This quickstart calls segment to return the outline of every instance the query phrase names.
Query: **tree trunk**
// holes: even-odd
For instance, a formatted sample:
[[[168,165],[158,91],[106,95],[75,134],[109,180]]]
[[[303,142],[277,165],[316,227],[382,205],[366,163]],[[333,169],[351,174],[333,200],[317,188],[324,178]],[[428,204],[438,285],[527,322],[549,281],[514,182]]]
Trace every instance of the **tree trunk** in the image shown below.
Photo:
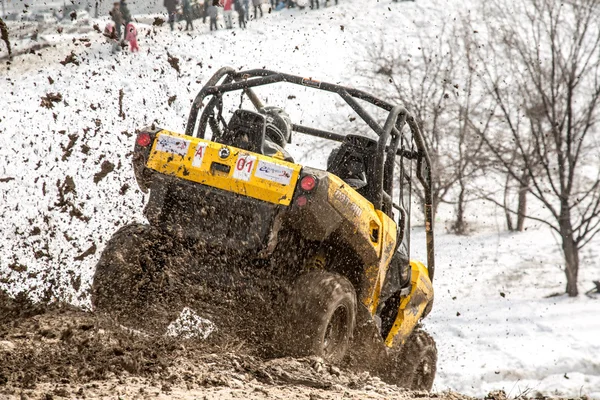
[[[511,212],[510,211],[510,207],[508,199],[510,190],[509,185],[510,179],[510,175],[506,173],[506,178],[504,190],[504,197],[503,202],[505,215],[507,226],[508,231],[514,231]]]
[[[464,235],[466,231],[466,225],[464,219],[464,208],[465,187],[461,180],[459,181],[460,185],[460,190],[457,202],[457,215],[456,220],[453,226],[453,230],[456,234],[460,235]]]
[[[566,293],[571,297],[576,297],[578,294],[577,279],[578,281],[579,255],[577,246],[571,238],[563,238],[563,250],[565,257],[566,264],[565,267],[565,273],[567,278]]]
[[[517,212],[517,230],[522,233],[524,229],[524,223],[527,215],[526,211],[527,207],[527,194],[529,190],[529,183],[530,177],[528,172],[524,170],[521,180],[519,184],[518,205]]]
[[[567,280],[566,293],[571,297],[576,297],[578,294],[577,279],[578,281],[579,255],[579,250],[577,244],[574,239],[571,220],[570,211],[567,203],[561,206],[561,213],[559,222],[562,239],[562,247],[565,259],[565,272]]]

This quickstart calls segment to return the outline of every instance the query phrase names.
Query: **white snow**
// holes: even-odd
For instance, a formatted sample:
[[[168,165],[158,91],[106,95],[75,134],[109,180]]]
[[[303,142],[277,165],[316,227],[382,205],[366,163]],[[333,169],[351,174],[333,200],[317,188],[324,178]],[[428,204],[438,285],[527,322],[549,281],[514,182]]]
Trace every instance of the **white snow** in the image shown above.
[[[564,291],[565,280],[564,273],[560,270],[561,256],[551,234],[544,228],[530,226],[527,232],[515,234],[492,231],[462,238],[447,234],[437,234],[437,274],[434,282],[436,297],[432,313],[425,321],[425,326],[431,331],[437,342],[440,361],[435,389],[453,388],[468,394],[480,395],[501,388],[514,397],[524,393],[574,397],[585,394],[594,398],[600,397],[600,319],[600,298],[592,299],[582,295],[575,299],[564,296],[546,297]],[[587,290],[598,276],[598,246],[584,251],[579,288]]]
[[[57,46],[16,57],[10,65],[0,65],[0,180],[0,276],[3,286],[14,293],[25,287],[37,287],[39,296],[49,284],[76,304],[89,305],[88,289],[96,261],[110,235],[119,227],[134,221],[143,221],[144,195],[137,189],[130,163],[135,130],[156,121],[160,126],[181,132],[184,128],[190,103],[204,82],[221,66],[279,70],[320,80],[360,87],[367,85],[354,67],[365,59],[365,50],[381,42],[415,51],[423,36],[435,36],[441,21],[451,21],[464,3],[438,0],[407,2],[341,0],[339,6],[313,11],[286,10],[248,24],[248,30],[221,30],[212,34],[197,20],[193,34],[138,24],[140,53],[110,55],[110,47],[101,34],[48,34],[43,37]],[[437,247],[436,299],[434,310],[424,323],[438,342],[439,364],[435,388],[438,392],[449,388],[477,396],[502,388],[513,397],[523,393],[573,397],[583,395],[600,398],[600,298],[547,296],[565,290],[559,245],[547,228],[529,223],[527,233],[513,234],[504,232],[502,215],[489,204],[472,205],[468,218],[478,229],[470,236],[458,237],[444,232],[444,223],[451,216],[448,210],[440,210],[436,233]],[[286,108],[296,122],[332,129],[353,115],[340,99],[330,94],[316,101],[313,90],[282,85],[278,91],[271,88],[257,90],[270,104]],[[600,274],[600,237],[582,253],[580,288],[584,292]],[[323,167],[328,148],[317,140],[311,150],[297,145],[289,146],[293,156],[303,162]],[[40,107],[41,97],[51,92],[62,94],[63,100],[50,109]],[[422,230],[414,228],[412,249],[420,259],[424,259]],[[112,162],[114,170],[95,184],[94,179],[104,161]],[[81,64],[58,64],[73,50]],[[167,54],[179,58],[180,75],[169,65]],[[123,90],[123,114],[119,115],[119,90]],[[93,245],[97,248],[93,254],[78,258]],[[67,176],[73,178],[74,190],[64,183]],[[296,144],[310,141],[298,134]],[[96,21],[102,30],[107,19]],[[90,47],[79,38],[90,38]],[[167,99],[176,95],[171,106]]]
[[[167,336],[184,338],[185,339],[200,338],[204,340],[208,338],[211,334],[217,330],[216,325],[211,321],[201,317],[191,309],[185,306],[176,320],[173,321],[168,325],[166,333]]]

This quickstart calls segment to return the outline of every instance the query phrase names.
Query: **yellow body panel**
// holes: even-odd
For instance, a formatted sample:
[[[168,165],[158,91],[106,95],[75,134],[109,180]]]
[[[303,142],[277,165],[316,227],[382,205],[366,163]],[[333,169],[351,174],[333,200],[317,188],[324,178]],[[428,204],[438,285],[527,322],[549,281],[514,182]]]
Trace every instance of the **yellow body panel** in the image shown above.
[[[379,210],[375,210],[373,205],[360,194],[337,176],[329,175],[330,183],[328,190],[328,196],[330,204],[346,219],[350,221],[354,231],[350,233],[363,237],[365,240],[356,241],[359,243],[368,243],[375,255],[372,263],[366,267],[360,293],[360,300],[374,316],[378,304],[380,291],[384,281],[388,266],[394,252],[396,237],[396,224],[384,213]]]
[[[394,253],[397,235],[397,227],[394,221],[381,211],[377,209],[376,213],[380,219],[382,228],[379,229],[380,241],[382,243],[379,264],[374,272],[376,272],[376,276],[369,276],[367,273],[367,278],[370,278],[372,283],[372,289],[368,296],[363,299],[363,303],[369,310],[371,315],[375,315],[379,302],[380,295],[390,263]]]
[[[406,297],[402,298],[396,319],[384,343],[389,347],[400,345],[406,340],[413,330],[418,321],[423,314],[425,308],[429,302],[433,300],[433,288],[428,273],[427,268],[420,262],[411,260],[410,265],[412,270],[411,279],[412,290]]]
[[[160,173],[176,176],[183,179],[276,204],[289,205],[291,201],[301,168],[301,166],[272,157],[250,152],[210,141],[183,135],[163,130],[158,133],[153,145],[146,166]],[[224,158],[220,157],[226,152],[230,153]]]
[[[352,222],[351,224],[355,229],[354,233],[360,234],[365,236],[369,236],[370,226],[370,221],[374,221],[380,227],[379,218],[372,204],[340,178],[332,174],[329,175],[328,199],[330,204],[346,219]],[[379,249],[379,243],[371,243],[374,248]]]

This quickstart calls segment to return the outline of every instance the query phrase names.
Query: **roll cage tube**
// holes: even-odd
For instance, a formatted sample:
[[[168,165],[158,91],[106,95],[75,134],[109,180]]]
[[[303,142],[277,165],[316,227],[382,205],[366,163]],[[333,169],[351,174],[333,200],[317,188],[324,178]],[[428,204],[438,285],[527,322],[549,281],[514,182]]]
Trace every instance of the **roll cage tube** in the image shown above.
[[[393,190],[392,178],[384,178],[393,174],[395,156],[417,160],[416,175],[424,190],[425,197],[424,212],[426,232],[427,260],[429,275],[432,282],[435,270],[433,224],[431,180],[431,161],[420,129],[414,118],[403,107],[394,105],[357,89],[263,69],[236,71],[230,67],[222,67],[210,78],[194,99],[187,122],[185,135],[204,138],[207,124],[211,125],[211,130],[219,132],[218,122],[215,118],[214,110],[217,106],[221,119],[222,105],[222,94],[240,90],[246,94],[257,110],[264,106],[251,88],[281,82],[290,83],[338,94],[379,137],[377,145],[376,166],[373,179],[375,195],[373,201],[374,207],[391,215],[394,204],[392,200]],[[333,132],[317,129],[296,124],[292,124],[293,131],[343,143],[345,136]],[[383,128],[356,100],[368,102],[389,113]],[[405,124],[409,126],[417,150],[415,151],[399,147],[401,132]],[[212,96],[205,106],[204,101],[207,96]],[[203,111],[198,122],[198,114],[202,108]]]

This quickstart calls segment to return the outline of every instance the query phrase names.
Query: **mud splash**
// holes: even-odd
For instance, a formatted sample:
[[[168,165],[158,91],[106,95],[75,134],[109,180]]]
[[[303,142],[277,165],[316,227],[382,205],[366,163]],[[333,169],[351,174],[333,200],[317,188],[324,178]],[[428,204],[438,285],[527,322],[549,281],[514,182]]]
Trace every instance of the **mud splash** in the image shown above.
[[[194,398],[223,399],[239,397],[248,398],[295,398],[315,399],[335,397],[370,399],[391,398],[404,399],[430,397],[424,393],[413,393],[383,382],[367,373],[356,373],[328,364],[317,358],[285,358],[267,359],[256,355],[257,351],[251,343],[218,337],[205,340],[176,338],[139,331],[119,324],[108,316],[84,311],[65,304],[33,304],[23,297],[11,298],[0,291],[0,397],[12,399],[29,398],[98,398],[109,395],[130,398],[157,398],[190,399]],[[464,396],[444,394],[442,398],[463,399]]]

